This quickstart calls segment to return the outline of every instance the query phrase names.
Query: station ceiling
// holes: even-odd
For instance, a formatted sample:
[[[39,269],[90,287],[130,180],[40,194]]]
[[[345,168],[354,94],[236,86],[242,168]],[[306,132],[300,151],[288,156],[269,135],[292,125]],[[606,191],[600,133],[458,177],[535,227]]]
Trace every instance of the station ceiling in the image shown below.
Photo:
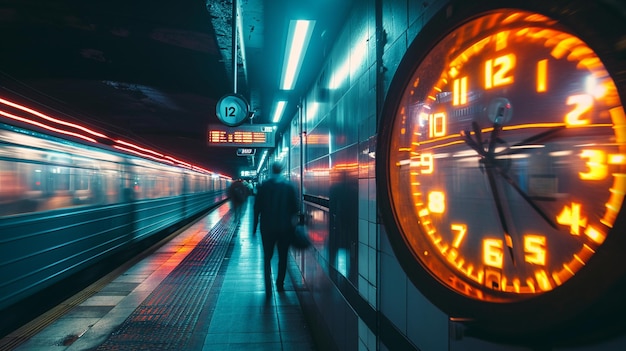
[[[35,106],[41,106],[56,117],[81,123],[237,179],[240,171],[254,169],[258,160],[236,155],[236,148],[208,146],[206,140],[207,125],[220,123],[216,116],[215,105],[222,96],[236,91],[249,101],[254,124],[270,124],[272,103],[278,96],[290,98],[285,117],[278,127],[279,134],[285,127],[284,122],[297,112],[298,96],[309,88],[332,46],[339,26],[345,21],[352,0],[236,0],[240,10],[244,47],[237,55],[237,65],[233,67],[232,32],[232,0],[118,0],[96,1],[72,0],[5,0],[0,3],[0,31],[2,35],[2,52],[0,56],[0,84],[12,92],[29,98]],[[317,21],[295,90],[286,94],[278,89],[289,23],[293,19],[312,19]]]

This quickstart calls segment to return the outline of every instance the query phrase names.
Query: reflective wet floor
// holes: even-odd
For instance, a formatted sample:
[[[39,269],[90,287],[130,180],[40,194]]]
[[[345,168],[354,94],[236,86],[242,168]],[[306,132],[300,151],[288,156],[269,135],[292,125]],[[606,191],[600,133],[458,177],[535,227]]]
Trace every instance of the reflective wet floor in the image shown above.
[[[65,303],[65,312],[32,337],[13,349],[18,350],[271,350],[316,350],[315,343],[303,316],[294,286],[288,276],[285,282],[285,291],[266,292],[263,277],[262,250],[260,234],[252,235],[252,199],[250,199],[240,220],[234,218],[228,204],[220,206],[187,228],[147,257],[139,259],[137,263],[118,273],[105,284],[100,283],[83,301],[69,300]],[[273,273],[277,268],[277,254],[273,260]],[[14,333],[6,338],[20,338]]]

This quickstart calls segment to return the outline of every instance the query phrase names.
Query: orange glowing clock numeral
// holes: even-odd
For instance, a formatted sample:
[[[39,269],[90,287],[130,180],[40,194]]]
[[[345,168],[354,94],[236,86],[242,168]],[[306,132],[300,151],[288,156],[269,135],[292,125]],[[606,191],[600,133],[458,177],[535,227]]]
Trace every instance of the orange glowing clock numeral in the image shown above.
[[[421,168],[421,174],[432,174],[434,170],[434,166],[433,155],[430,153],[423,153],[418,156],[419,158],[418,165],[423,168]]]
[[[433,191],[428,193],[428,208],[431,213],[444,213],[445,209],[445,195],[443,192],[437,191]]]
[[[568,97],[566,103],[568,105],[574,105],[574,109],[565,115],[565,123],[570,126],[577,126],[590,124],[590,120],[587,118],[582,118],[582,116],[588,112],[592,108],[593,104],[593,96],[586,94],[579,95],[573,95]]]
[[[511,74],[516,65],[516,56],[513,54],[508,54],[494,59],[490,59],[485,62],[485,89],[489,89],[500,86],[508,85],[514,83],[514,76]]]
[[[429,138],[437,137],[441,137],[446,135],[446,115],[443,111],[438,113],[428,115],[429,123]]]
[[[532,264],[542,265],[546,265],[546,239],[544,236],[534,235],[524,235],[524,241],[525,261]]]
[[[463,105],[467,103],[467,88],[468,84],[467,79],[467,75],[459,79],[455,79],[453,82],[453,93],[452,91],[453,99],[453,106]]]
[[[503,266],[503,261],[504,255],[503,248],[503,244],[502,240],[496,239],[490,239],[488,238],[483,240],[483,261],[485,265],[501,269]]]
[[[601,180],[606,178],[608,174],[608,167],[606,163],[607,158],[605,152],[600,150],[586,150],[582,150],[580,157],[587,160],[585,163],[589,171],[585,172],[579,172],[580,179],[585,180]]]
[[[467,231],[467,226],[464,224],[451,224],[451,230],[456,234],[452,235],[454,236],[454,241],[453,239],[452,246],[455,248],[459,248],[461,243],[463,240]]]
[[[582,205],[578,203],[572,202],[570,207],[566,205],[556,219],[559,224],[563,225],[570,226],[570,234],[575,235],[580,235],[580,228],[585,228],[587,225],[587,218],[581,216],[581,211]]]

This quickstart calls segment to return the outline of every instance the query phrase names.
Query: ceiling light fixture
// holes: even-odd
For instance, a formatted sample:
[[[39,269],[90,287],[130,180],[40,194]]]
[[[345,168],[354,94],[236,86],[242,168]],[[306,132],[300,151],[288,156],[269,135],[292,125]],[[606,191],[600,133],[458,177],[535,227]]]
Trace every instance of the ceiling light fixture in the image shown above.
[[[280,120],[285,109],[287,101],[281,100],[277,101],[274,110],[273,118],[272,119],[272,123],[278,123]]]
[[[305,20],[291,20],[290,22],[286,48],[283,63],[283,68],[281,80],[281,89],[286,90],[292,90],[295,84],[296,78],[299,72],[313,29],[315,21]]]

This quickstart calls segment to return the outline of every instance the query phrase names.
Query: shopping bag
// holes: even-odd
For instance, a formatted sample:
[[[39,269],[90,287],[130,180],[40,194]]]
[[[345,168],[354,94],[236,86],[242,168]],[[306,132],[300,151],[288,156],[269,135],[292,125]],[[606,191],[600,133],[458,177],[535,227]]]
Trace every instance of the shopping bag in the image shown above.
[[[292,247],[296,249],[302,250],[306,249],[312,245],[308,235],[308,230],[306,224],[297,224],[295,228],[293,237],[291,243]]]

